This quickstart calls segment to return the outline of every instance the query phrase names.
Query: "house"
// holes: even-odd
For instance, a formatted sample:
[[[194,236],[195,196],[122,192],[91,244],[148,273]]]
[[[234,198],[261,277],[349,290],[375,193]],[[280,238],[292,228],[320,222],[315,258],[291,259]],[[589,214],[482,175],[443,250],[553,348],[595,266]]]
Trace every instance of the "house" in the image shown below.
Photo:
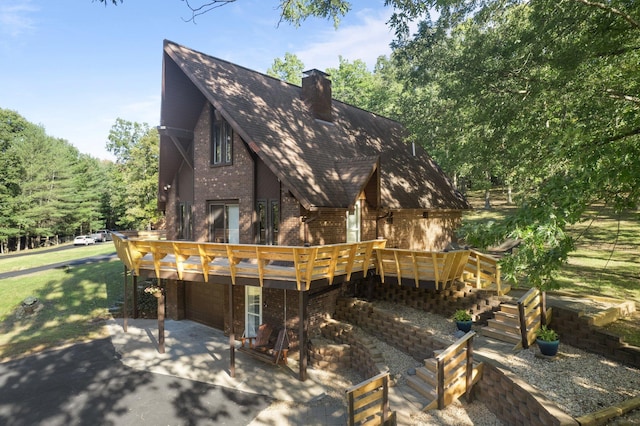
[[[384,239],[388,247],[441,251],[452,241],[463,212],[471,207],[422,146],[405,143],[406,131],[398,122],[332,99],[330,77],[317,69],[306,72],[300,87],[199,52],[166,40],[164,44],[160,135],[159,208],[166,213],[167,240],[297,246],[318,245]],[[308,309],[310,319],[331,310],[339,289],[317,289],[303,298],[294,291],[250,285],[234,286],[211,278],[207,283],[171,280],[167,285],[167,316],[174,319],[191,319],[239,335],[254,335],[260,323],[283,324],[295,330],[301,309]],[[232,329],[228,318],[234,318]]]

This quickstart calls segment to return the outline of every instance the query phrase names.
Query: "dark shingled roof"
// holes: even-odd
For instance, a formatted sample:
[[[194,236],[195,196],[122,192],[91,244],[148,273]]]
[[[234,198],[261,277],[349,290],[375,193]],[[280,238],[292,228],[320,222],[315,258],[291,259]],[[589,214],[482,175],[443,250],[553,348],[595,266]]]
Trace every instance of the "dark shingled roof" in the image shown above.
[[[406,133],[402,125],[395,121],[335,100],[332,103],[332,123],[315,119],[301,98],[301,87],[289,84],[261,73],[210,56],[165,40],[164,52],[231,125],[248,145],[307,209],[324,208],[350,208],[377,169],[380,177],[381,207],[392,209],[468,209],[469,205],[434,161],[420,146],[415,146],[415,157],[411,145],[404,142]],[[167,117],[163,106],[162,125],[172,125],[171,117]],[[161,174],[163,166],[161,157]]]

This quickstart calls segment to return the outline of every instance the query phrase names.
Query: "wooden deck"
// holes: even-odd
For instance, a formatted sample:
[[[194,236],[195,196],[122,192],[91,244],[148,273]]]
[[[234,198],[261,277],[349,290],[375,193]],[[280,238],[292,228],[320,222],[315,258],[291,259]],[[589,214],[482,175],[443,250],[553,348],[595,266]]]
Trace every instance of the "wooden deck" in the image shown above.
[[[440,290],[445,288],[469,275],[473,276],[478,285],[486,283],[500,284],[499,267],[495,260],[470,250],[461,250],[446,252],[435,252],[385,248],[386,240],[375,240],[360,242],[306,247],[208,243],[154,239],[150,234],[141,238],[114,233],[113,240],[118,255],[128,269],[138,276],[201,282],[208,282],[213,278],[219,283],[234,285],[255,285],[266,287],[307,291],[316,286],[331,285],[367,276],[370,270],[380,277],[380,282]]]
[[[354,275],[364,276],[371,269],[375,269],[374,249],[384,247],[386,240],[375,240],[349,244],[339,244],[307,247],[206,243],[128,238],[121,234],[114,233],[113,240],[118,256],[128,268],[138,276],[208,282],[212,276],[218,281],[228,282],[233,285],[256,285],[279,288],[290,288],[300,291],[308,291],[314,283],[331,284],[348,280]]]

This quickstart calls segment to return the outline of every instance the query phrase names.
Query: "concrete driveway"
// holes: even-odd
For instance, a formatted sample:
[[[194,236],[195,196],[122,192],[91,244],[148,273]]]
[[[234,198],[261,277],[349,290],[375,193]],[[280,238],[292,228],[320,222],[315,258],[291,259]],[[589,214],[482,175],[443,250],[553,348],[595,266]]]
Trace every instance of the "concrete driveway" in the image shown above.
[[[277,366],[265,364],[243,354],[236,354],[236,378],[229,377],[228,340],[220,331],[189,321],[166,321],[165,354],[157,353],[157,320],[129,320],[127,334],[123,330],[121,319],[107,321],[109,337],[0,363],[0,424],[9,426],[58,425],[297,425],[345,425],[346,417],[344,404],[313,403],[323,400],[325,388],[312,379],[302,383],[297,378],[297,365]]]

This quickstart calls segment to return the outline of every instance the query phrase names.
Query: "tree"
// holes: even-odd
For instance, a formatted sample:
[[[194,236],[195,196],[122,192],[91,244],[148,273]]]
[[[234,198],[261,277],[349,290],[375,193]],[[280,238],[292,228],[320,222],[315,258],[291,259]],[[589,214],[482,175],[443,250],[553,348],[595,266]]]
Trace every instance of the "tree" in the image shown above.
[[[120,212],[116,224],[122,228],[139,229],[151,229],[158,221],[160,217],[157,208],[158,165],[159,157],[159,136],[156,128],[151,128],[145,123],[141,124],[127,121],[118,118],[110,131],[107,149],[116,156],[116,163],[112,177],[114,181],[111,204],[116,211]]]
[[[281,21],[288,22],[295,26],[300,26],[308,17],[315,17],[332,20],[335,27],[339,26],[341,18],[351,11],[352,5],[348,0],[279,0],[279,8],[281,12]],[[443,2],[436,0],[427,1],[421,0],[410,1],[404,0],[385,0],[384,5],[391,6],[394,10],[389,22],[391,26],[397,30],[397,34],[405,35],[409,33],[409,22],[419,17],[428,16],[433,3],[439,4]],[[234,2],[237,0],[183,0],[193,16],[187,21],[194,21],[197,17]],[[123,0],[97,0],[105,5],[123,3]]]
[[[276,58],[269,69],[267,70],[267,74],[271,76],[296,85],[301,86],[302,74],[304,70],[304,63],[294,54],[287,52],[286,51],[284,59]]]
[[[444,157],[448,146],[454,145],[460,154],[455,161],[458,168],[467,163],[479,171],[483,167],[517,185],[523,193],[517,214],[500,223],[465,230],[465,237],[483,247],[509,237],[523,240],[518,254],[505,258],[503,269],[509,275],[523,277],[541,288],[555,287],[554,274],[573,247],[573,241],[566,231],[567,226],[580,220],[587,206],[594,202],[604,202],[617,210],[636,208],[640,197],[640,104],[638,93],[640,82],[637,71],[640,41],[639,4],[632,2],[597,3],[585,0],[508,2],[490,1],[472,11],[467,1],[440,2],[440,18],[435,22],[425,21],[416,36],[395,51],[405,62],[407,80],[419,94],[415,101],[434,109],[425,114],[417,106],[407,110],[408,121],[415,124],[414,133],[428,135],[435,147],[432,151]]]

